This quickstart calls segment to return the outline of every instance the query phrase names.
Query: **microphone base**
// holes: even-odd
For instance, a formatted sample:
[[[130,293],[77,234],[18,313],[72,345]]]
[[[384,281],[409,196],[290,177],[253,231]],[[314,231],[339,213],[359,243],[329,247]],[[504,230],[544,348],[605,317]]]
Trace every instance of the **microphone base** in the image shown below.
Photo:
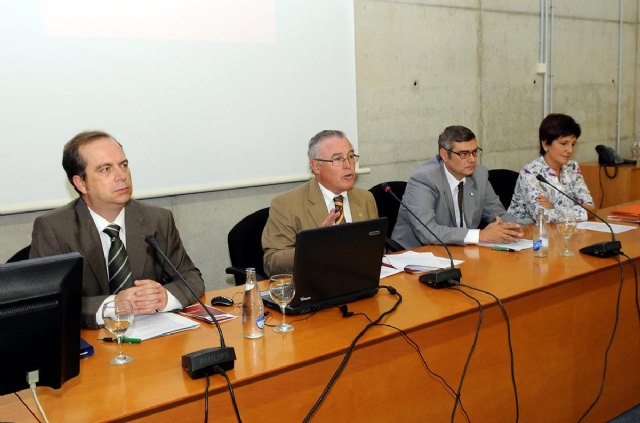
[[[235,351],[232,347],[227,347],[223,348],[210,348],[197,351],[182,356],[182,366],[192,379],[197,379],[209,375],[217,373],[215,369],[217,365],[224,370],[230,370],[234,368],[234,362],[236,358]]]
[[[618,241],[608,241],[594,244],[581,248],[579,251],[584,254],[592,256],[601,258],[605,258],[617,256],[621,254],[621,243]]]
[[[460,283],[461,276],[461,270],[456,268],[450,268],[446,269],[441,269],[431,272],[420,275],[419,280],[420,282],[425,284],[434,289],[439,289],[461,284]]]

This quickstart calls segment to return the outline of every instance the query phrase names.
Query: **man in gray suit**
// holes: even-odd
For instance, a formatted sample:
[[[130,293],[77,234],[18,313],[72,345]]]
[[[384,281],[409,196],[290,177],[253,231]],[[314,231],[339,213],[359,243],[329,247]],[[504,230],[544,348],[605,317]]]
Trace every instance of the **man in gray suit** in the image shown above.
[[[418,218],[445,243],[462,245],[483,242],[513,242],[523,237],[520,228],[507,213],[488,180],[488,170],[478,163],[477,158],[482,150],[478,147],[476,138],[472,131],[462,126],[450,126],[445,129],[438,139],[439,152],[437,156],[420,166],[408,181],[403,201]],[[436,244],[440,243],[414,217],[410,215],[405,207],[401,205],[392,238],[406,248],[412,248],[427,244]],[[483,229],[478,229],[482,221],[489,224]]]
[[[308,151],[309,164],[314,176],[311,180],[291,191],[281,194],[272,200],[268,220],[262,235],[262,245],[265,252],[264,259],[264,268],[268,275],[292,272],[294,258],[296,235],[300,230],[316,228],[335,224],[378,218],[376,203],[371,193],[354,187],[356,177],[355,164],[359,157],[354,151],[353,146],[342,131],[334,130],[323,130],[309,140]],[[339,195],[341,199],[338,208],[336,199]]]
[[[104,303],[115,298],[129,300],[133,305],[136,314],[148,314],[182,308],[195,300],[170,269],[145,242],[145,235],[154,234],[160,246],[182,274],[197,295],[203,295],[204,285],[200,272],[194,265],[184,249],[170,211],[131,200],[132,185],[129,163],[120,144],[108,134],[100,131],[90,131],[78,134],[65,145],[63,152],[63,165],[69,180],[81,197],[66,205],[38,217],[34,222],[30,257],[40,257],[77,251],[84,257],[82,294],[82,322],[85,327],[96,328],[103,324],[101,310]],[[111,245],[116,242],[125,249],[125,261],[122,284],[110,284],[109,263]],[[118,224],[118,231],[109,236],[107,228]]]

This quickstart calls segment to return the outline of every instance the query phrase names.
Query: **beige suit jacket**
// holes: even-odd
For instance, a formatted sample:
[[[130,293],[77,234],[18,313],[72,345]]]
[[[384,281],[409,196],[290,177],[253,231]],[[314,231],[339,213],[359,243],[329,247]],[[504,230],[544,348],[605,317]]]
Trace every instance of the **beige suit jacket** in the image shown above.
[[[264,264],[265,272],[269,275],[280,273],[291,273],[293,269],[296,235],[300,230],[318,228],[327,217],[328,213],[318,181],[314,178],[308,182],[290,191],[276,197],[272,200],[268,220],[262,235],[262,245],[265,252],[264,257]],[[347,193],[351,214],[353,221],[362,221],[378,217],[377,207],[373,196],[370,192],[356,188],[351,188]]]

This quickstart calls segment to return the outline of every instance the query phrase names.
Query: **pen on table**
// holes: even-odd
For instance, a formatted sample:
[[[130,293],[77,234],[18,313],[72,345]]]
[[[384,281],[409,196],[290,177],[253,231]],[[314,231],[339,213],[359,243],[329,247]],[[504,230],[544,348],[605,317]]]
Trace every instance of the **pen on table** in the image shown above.
[[[503,251],[512,252],[516,252],[517,250],[511,248],[503,247],[494,246],[493,248],[492,246],[492,250],[497,251]]]
[[[137,338],[130,338],[124,337],[122,340],[122,342],[129,343],[140,343],[141,341],[141,339]],[[101,340],[107,342],[117,342],[117,340],[116,338],[106,337],[104,338],[98,338],[98,340]]]

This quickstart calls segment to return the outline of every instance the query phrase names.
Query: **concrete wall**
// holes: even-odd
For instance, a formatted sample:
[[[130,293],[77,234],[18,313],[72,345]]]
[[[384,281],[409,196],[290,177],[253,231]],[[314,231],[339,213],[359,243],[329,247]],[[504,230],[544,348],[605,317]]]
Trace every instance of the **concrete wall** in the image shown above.
[[[542,79],[536,72],[539,50],[539,0],[443,0],[439,1],[355,0],[358,122],[361,167],[370,168],[372,172],[360,176],[357,185],[366,189],[382,181],[405,180],[421,162],[435,154],[437,135],[449,124],[463,124],[475,132],[484,151],[482,161],[490,168],[517,169],[537,155],[537,129],[542,116]],[[574,157],[579,161],[595,161],[594,146],[598,144],[614,145],[616,130],[616,102],[618,23],[618,1],[555,0],[553,111],[569,113],[581,124],[583,131]],[[273,196],[298,184],[282,184],[270,186],[162,198],[147,201],[173,210],[181,235],[192,258],[201,269],[209,290],[232,283],[223,271],[229,264],[226,239],[229,229],[243,216],[268,205]],[[624,0],[623,77],[621,129],[622,155],[626,156],[638,130],[638,0]],[[38,212],[0,217],[0,260],[6,259],[14,252],[30,242],[31,226]]]

